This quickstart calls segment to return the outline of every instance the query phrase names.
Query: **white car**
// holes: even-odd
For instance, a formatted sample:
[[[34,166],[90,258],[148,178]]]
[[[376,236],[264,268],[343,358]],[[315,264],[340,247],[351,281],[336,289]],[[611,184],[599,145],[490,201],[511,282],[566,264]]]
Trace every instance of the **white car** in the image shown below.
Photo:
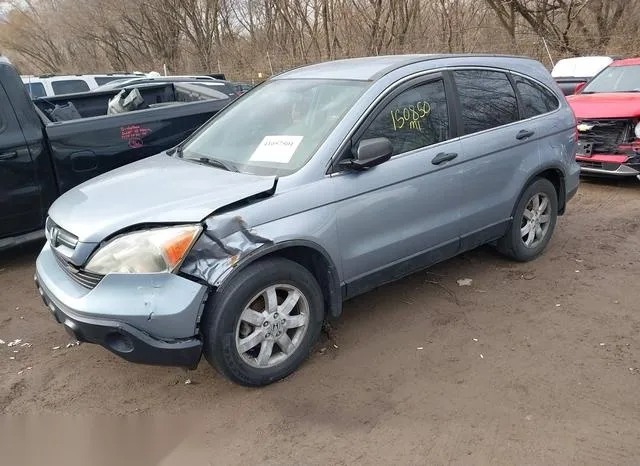
[[[114,73],[112,74],[61,75],[49,75],[37,76],[25,75],[21,77],[27,91],[32,98],[43,97],[49,97],[57,95],[87,92],[112,81],[127,78],[134,78],[147,76],[142,73]]]

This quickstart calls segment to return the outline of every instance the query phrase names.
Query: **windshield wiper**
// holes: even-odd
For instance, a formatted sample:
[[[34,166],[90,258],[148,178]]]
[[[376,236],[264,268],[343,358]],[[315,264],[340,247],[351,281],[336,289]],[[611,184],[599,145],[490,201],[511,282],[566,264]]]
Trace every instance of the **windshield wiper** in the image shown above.
[[[235,172],[239,172],[238,168],[234,164],[230,162],[214,158],[206,157],[200,157],[194,160],[200,163],[210,165],[215,167],[222,168],[228,171]]]
[[[188,158],[188,159],[199,163],[213,166],[224,169],[228,171],[235,172],[239,172],[238,168],[234,164],[230,162],[214,158],[206,157],[200,157],[196,158]],[[179,158],[183,158],[183,145],[182,143],[167,151],[167,155],[172,156],[174,155]]]

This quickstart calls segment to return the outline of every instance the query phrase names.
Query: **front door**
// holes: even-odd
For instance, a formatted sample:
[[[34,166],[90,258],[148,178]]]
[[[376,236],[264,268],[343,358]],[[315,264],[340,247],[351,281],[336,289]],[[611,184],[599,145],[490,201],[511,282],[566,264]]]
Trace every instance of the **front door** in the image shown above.
[[[456,183],[457,173],[456,159],[460,151],[460,141],[451,138],[452,128],[445,82],[440,74],[406,84],[388,96],[368,118],[352,140],[352,147],[357,147],[359,141],[371,138],[387,137],[394,147],[393,157],[387,162],[362,172],[342,171],[332,176],[337,200],[337,221],[344,279],[347,283],[347,297],[359,294],[382,283],[396,279],[424,266],[455,255],[459,247],[459,187]]]
[[[17,235],[38,229],[41,225],[42,220],[40,188],[37,182],[35,167],[21,129],[2,85],[0,85],[0,238]]]

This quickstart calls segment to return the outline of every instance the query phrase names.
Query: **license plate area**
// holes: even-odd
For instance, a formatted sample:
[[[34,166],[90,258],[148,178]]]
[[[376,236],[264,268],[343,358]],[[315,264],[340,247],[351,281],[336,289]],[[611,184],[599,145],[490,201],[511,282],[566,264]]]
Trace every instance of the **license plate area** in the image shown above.
[[[593,152],[593,143],[591,142],[582,141],[578,141],[577,150],[577,155],[587,157],[591,157]]]

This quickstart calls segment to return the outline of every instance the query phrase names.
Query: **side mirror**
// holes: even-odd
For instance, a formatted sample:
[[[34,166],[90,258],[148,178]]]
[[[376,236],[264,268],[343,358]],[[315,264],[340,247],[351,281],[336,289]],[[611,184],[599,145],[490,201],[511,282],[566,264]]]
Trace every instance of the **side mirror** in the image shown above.
[[[578,94],[582,89],[586,86],[587,82],[580,82],[576,87],[574,91],[574,95]]]
[[[356,148],[354,157],[352,159],[344,160],[341,165],[360,170],[362,170],[376,166],[385,162],[390,159],[393,154],[393,147],[390,141],[385,137],[361,140]]]

